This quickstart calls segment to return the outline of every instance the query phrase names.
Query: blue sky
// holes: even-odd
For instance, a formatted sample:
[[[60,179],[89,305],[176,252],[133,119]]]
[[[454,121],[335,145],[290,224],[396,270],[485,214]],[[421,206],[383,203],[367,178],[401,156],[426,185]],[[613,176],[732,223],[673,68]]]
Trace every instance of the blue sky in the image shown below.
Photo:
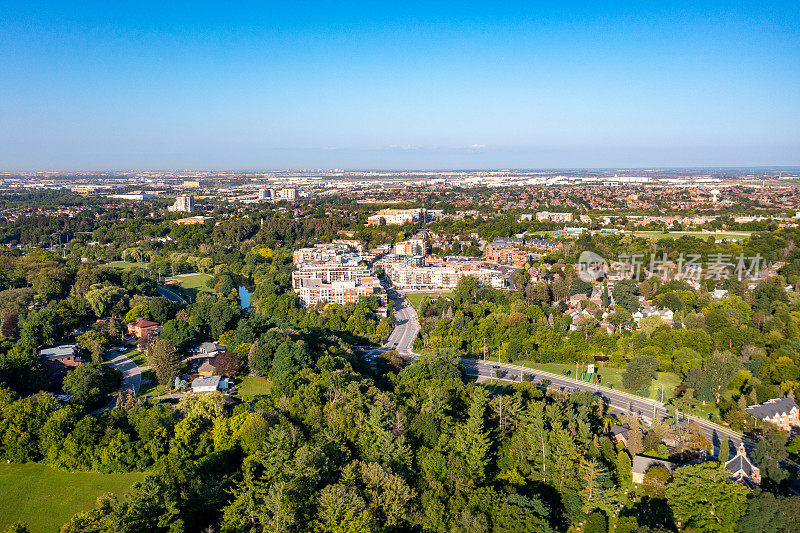
[[[792,2],[424,2],[289,2],[219,3],[189,2],[38,2],[0,3],[0,169],[332,168],[501,168],[800,165],[800,2]]]

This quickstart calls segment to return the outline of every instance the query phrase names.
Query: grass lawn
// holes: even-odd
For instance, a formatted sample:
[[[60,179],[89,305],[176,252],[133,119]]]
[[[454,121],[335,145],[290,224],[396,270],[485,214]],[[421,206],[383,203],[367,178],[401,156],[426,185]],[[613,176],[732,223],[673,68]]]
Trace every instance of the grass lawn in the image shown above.
[[[749,238],[752,232],[730,232],[708,233],[697,231],[672,231],[665,233],[658,231],[642,231],[632,233],[637,237],[656,239],[678,239],[684,236],[696,237],[704,240],[711,236],[715,238],[725,238],[735,240],[741,240]]]
[[[213,293],[213,289],[207,287],[206,282],[214,276],[202,273],[191,273],[171,276],[172,279],[177,279],[181,280],[181,284],[169,285],[165,285],[166,289],[188,298],[190,301],[194,301],[201,292]]]
[[[125,354],[129,358],[134,361],[137,366],[146,366],[148,365],[146,353],[142,352],[137,349],[132,351]]]
[[[451,296],[453,291],[442,291],[440,292],[435,292],[415,293],[407,294],[405,295],[411,304],[415,309],[419,309],[420,304],[425,298],[429,298],[439,296]]]
[[[196,289],[207,292],[212,292],[212,290],[206,286],[206,282],[214,276],[202,273],[194,273],[190,274],[183,274],[172,277],[183,280],[180,286],[186,289]]]
[[[139,397],[155,397],[166,393],[166,388],[158,384],[156,377],[152,370],[149,370],[142,373],[142,384],[139,390]],[[147,383],[144,381],[150,381]]]
[[[235,379],[235,385],[238,389],[238,397],[254,396],[263,395],[268,395],[273,385],[269,379],[261,377],[244,377]]]
[[[136,481],[143,479],[144,473],[109,474],[87,473],[72,473],[57,471],[43,465],[31,463],[27,464],[0,464],[0,531],[16,521],[25,522],[32,533],[54,533],[77,512],[93,508],[98,497],[104,493],[111,492],[122,498],[129,487]]]
[[[112,261],[103,266],[124,270],[129,270],[135,268],[140,268],[147,269],[148,265],[147,263],[135,263],[124,261]]]
[[[675,388],[680,384],[680,379],[678,375],[671,373],[663,372],[659,372],[656,381],[651,385],[649,398],[661,401],[661,385],[663,385],[664,397],[665,403],[674,396]],[[596,368],[601,380],[601,385],[617,390],[621,390],[626,392],[622,385],[622,376],[623,370],[609,367],[600,366]],[[568,371],[567,377],[575,377],[575,365],[551,363],[535,363],[528,361],[513,363],[519,365],[533,368],[560,375],[565,375],[565,371]]]

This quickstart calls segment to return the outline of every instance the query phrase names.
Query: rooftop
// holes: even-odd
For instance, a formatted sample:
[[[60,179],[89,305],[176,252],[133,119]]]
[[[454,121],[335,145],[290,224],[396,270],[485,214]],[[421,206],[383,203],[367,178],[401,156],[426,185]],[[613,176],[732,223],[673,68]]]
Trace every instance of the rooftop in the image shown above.
[[[747,407],[747,411],[760,419],[771,418],[777,416],[789,414],[793,409],[797,410],[798,406],[793,399],[786,397],[781,398],[774,398],[760,404],[752,405]]]

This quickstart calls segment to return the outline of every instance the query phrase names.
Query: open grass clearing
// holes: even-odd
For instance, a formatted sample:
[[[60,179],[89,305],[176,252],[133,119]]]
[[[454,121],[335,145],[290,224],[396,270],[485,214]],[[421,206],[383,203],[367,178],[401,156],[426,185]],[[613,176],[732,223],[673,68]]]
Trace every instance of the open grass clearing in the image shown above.
[[[124,270],[130,270],[134,268],[140,268],[145,270],[149,267],[147,263],[137,263],[125,261],[112,261],[105,264],[104,266],[117,269]]]
[[[237,377],[235,380],[235,385],[238,390],[237,396],[241,398],[251,396],[256,396],[267,395],[271,392],[272,383],[268,378],[262,377],[249,376],[247,377]]]
[[[439,292],[431,292],[411,293],[405,294],[406,297],[415,309],[419,309],[420,304],[425,298],[429,299],[433,297],[446,296],[451,296],[453,291],[441,291]]]
[[[121,499],[132,484],[144,478],[144,473],[103,474],[95,473],[73,473],[58,471],[44,465],[33,463],[26,464],[0,464],[0,530],[5,530],[12,522],[21,521],[26,523],[32,533],[54,533],[77,512],[93,508],[98,497],[105,493],[114,493]]]
[[[680,384],[680,377],[676,374],[665,372],[659,372],[656,379],[650,387],[648,398],[661,401],[661,386],[663,386],[664,402],[668,402],[674,395],[676,387]],[[517,361],[513,364],[541,370],[555,374],[575,378],[576,376],[576,364],[544,363],[539,363],[528,361]],[[625,370],[603,366],[596,366],[596,372],[600,377],[600,385],[614,389],[629,392],[622,385],[622,375]]]
[[[691,231],[671,231],[667,233],[659,231],[639,231],[632,234],[637,237],[659,240],[657,239],[671,239],[675,240],[685,236],[698,238],[705,241],[709,237],[716,239],[742,240],[750,238],[752,232],[713,232]]]

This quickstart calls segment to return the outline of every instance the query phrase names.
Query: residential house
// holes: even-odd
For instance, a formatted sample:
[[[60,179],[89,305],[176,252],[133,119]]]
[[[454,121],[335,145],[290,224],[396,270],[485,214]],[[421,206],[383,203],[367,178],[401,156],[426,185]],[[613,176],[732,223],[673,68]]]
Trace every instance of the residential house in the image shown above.
[[[128,333],[134,335],[138,338],[141,338],[144,333],[157,334],[163,330],[159,323],[140,318],[140,319],[134,322],[127,324],[127,329]]]
[[[225,346],[219,343],[215,342],[205,342],[200,345],[198,349],[198,353],[210,357],[214,357],[218,354],[226,350]]]
[[[755,417],[775,424],[783,430],[789,432],[794,428],[800,427],[800,409],[793,399],[786,397],[781,398],[774,398],[760,404],[748,406],[747,411]]]
[[[610,433],[612,441],[616,444],[622,443],[627,446],[627,442],[628,436],[630,429],[628,425],[623,425],[615,424],[610,428]]]
[[[192,392],[199,394],[220,391],[226,391],[229,387],[229,380],[220,376],[200,376],[191,383]]]
[[[201,376],[212,376],[215,371],[215,367],[210,361],[206,360],[198,367],[198,374]]]
[[[62,343],[54,345],[43,347],[38,352],[42,362],[42,365],[51,382],[59,386],[68,372],[88,361],[82,355],[80,347],[74,343]]]

